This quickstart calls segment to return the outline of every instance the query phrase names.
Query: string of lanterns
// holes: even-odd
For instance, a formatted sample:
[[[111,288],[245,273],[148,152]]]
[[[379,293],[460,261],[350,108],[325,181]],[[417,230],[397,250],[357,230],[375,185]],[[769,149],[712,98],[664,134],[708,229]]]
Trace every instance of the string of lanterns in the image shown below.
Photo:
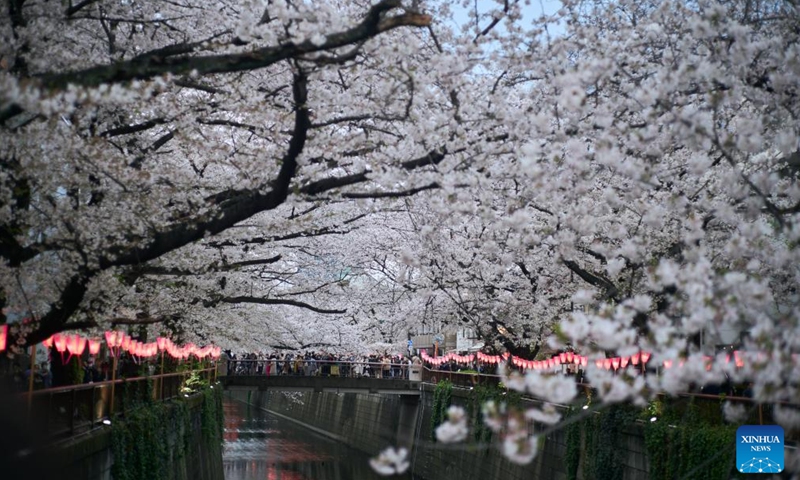
[[[118,357],[124,350],[138,361],[158,356],[159,352],[165,352],[175,359],[183,360],[193,356],[199,359],[209,358],[217,360],[221,354],[220,347],[210,345],[199,347],[192,343],[181,346],[177,345],[167,338],[159,337],[156,342],[145,343],[131,337],[123,331],[105,331],[105,338],[111,357]],[[94,356],[100,352],[101,339],[84,337],[78,334],[67,335],[55,334],[42,342],[47,347],[56,349],[61,356],[62,363],[67,363],[73,355],[81,356],[88,346],[89,353]],[[65,361],[64,352],[70,353]],[[5,336],[1,339],[5,342]]]
[[[423,350],[420,355],[423,361],[431,365],[437,366],[451,361],[460,364],[469,364],[476,360],[483,363],[492,364],[498,364],[504,362],[508,362],[521,369],[547,370],[560,369],[562,365],[572,365],[585,368],[589,363],[589,358],[570,351],[557,354],[548,359],[535,361],[522,358],[508,353],[501,355],[490,355],[479,352],[475,354],[461,355],[451,353],[438,357],[432,357]],[[643,366],[649,362],[652,356],[650,352],[640,351],[630,356],[622,357],[598,358],[593,361],[598,368],[609,370],[625,369],[629,366]],[[745,365],[744,353],[737,350],[727,354],[725,360],[727,364],[734,360],[736,368],[741,368]],[[664,360],[661,366],[665,369],[669,369],[676,365],[679,368],[684,366],[686,360]],[[704,356],[707,371],[712,368],[711,363],[715,357]]]

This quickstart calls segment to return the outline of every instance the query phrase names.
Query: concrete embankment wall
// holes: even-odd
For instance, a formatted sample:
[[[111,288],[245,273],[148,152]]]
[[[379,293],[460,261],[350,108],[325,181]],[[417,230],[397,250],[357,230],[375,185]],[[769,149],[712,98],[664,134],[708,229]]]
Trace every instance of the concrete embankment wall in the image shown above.
[[[544,439],[543,449],[531,464],[522,466],[509,462],[496,448],[456,449],[443,448],[431,440],[431,417],[434,400],[433,387],[426,386],[420,396],[356,393],[259,391],[254,389],[229,390],[225,393],[233,398],[292,420],[371,455],[375,455],[388,446],[404,446],[412,450],[414,476],[432,480],[455,478],[462,480],[482,480],[500,478],[507,480],[551,479],[558,480],[567,479],[567,456],[566,435],[564,429],[553,432]],[[632,431],[623,434],[624,444],[618,446],[625,467],[623,480],[647,480],[644,440],[640,432]],[[469,391],[453,390],[452,404],[467,406],[469,402]],[[579,470],[579,478],[586,478]]]
[[[182,480],[222,480],[222,465],[221,444],[213,445],[203,439],[202,403],[203,399],[202,394],[184,399],[188,407],[188,415],[184,425],[172,425],[169,430],[165,451],[164,466],[166,470],[157,476],[164,475],[168,478]],[[108,480],[114,479],[112,472],[114,461],[111,426],[104,426],[67,440],[47,447],[47,462],[51,463],[52,471],[57,472],[59,478],[69,479]],[[186,445],[180,448],[179,442]]]
[[[225,391],[227,396],[297,422],[319,433],[342,442],[361,451],[373,455],[390,445],[412,445],[417,419],[418,397],[405,395],[317,392],[284,392],[272,390],[264,391],[242,389]]]

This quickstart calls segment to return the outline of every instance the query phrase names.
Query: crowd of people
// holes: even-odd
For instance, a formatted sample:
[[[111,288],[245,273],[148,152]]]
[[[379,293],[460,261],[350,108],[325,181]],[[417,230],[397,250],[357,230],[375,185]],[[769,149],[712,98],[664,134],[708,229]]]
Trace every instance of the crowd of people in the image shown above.
[[[369,355],[343,354],[336,354],[325,352],[264,352],[235,354],[226,350],[226,375],[280,375],[313,376],[367,377],[378,378],[408,378],[410,366],[422,363],[419,357],[373,353]]]

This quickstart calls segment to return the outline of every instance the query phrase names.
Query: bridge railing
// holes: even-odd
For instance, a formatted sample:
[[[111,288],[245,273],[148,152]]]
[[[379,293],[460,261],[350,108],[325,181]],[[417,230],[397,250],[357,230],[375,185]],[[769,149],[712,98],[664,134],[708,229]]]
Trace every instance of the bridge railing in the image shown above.
[[[473,387],[480,385],[487,386],[498,386],[501,382],[501,377],[498,375],[473,372],[457,372],[446,370],[437,370],[422,366],[422,381],[428,383],[437,383],[442,380],[449,380],[453,385],[466,388]]]
[[[352,378],[367,377],[374,378],[419,380],[426,383],[435,384],[442,380],[448,380],[455,386],[465,388],[473,388],[479,385],[486,386],[501,386],[501,376],[493,374],[432,369],[425,365],[393,364],[385,364],[381,362],[325,360],[292,360],[288,362],[284,360],[244,360],[223,360],[219,363],[227,365],[227,375],[263,375],[345,377]],[[693,408],[707,411],[711,415],[722,415],[723,402],[727,402],[735,406],[743,406],[749,424],[775,424],[774,413],[775,404],[762,404],[749,397],[726,395],[714,395],[697,392],[685,392],[671,396],[685,400],[683,407],[687,408],[693,403]],[[580,393],[579,398],[588,403],[591,398],[596,398],[598,393],[592,385],[581,381],[583,377],[574,377]],[[782,402],[782,406],[800,410],[800,405]],[[669,395],[656,393],[655,398],[666,399]],[[542,402],[534,395],[529,395],[529,401]],[[414,371],[420,371],[419,378],[414,375]],[[286,368],[287,363],[291,365],[289,369]]]
[[[36,390],[31,393],[19,394],[20,399],[28,403],[29,427],[36,434],[44,438],[54,439],[68,437],[91,429],[116,415],[123,415],[130,409],[146,400],[161,401],[170,399],[180,396],[182,383],[192,374],[197,374],[209,381],[214,378],[215,368],[209,368],[200,370],[129,378]]]
[[[303,359],[299,361],[295,360],[262,360],[233,359],[220,361],[221,373],[229,376],[256,375],[309,376],[339,377],[346,378],[358,378],[409,379],[410,367],[407,363],[389,363],[362,361],[312,360]]]

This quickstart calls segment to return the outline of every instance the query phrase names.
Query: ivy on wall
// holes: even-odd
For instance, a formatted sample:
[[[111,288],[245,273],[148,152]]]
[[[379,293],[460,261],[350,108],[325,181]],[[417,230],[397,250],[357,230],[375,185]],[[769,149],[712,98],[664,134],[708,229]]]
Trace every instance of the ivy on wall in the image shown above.
[[[487,427],[483,419],[482,407],[487,401],[492,400],[498,403],[502,402],[513,408],[519,406],[522,398],[518,392],[512,391],[508,391],[500,386],[496,385],[476,385],[472,391],[470,396],[469,411],[469,416],[472,420],[472,425],[470,430],[473,432],[473,438],[476,443],[487,443],[491,441],[492,433],[491,429]]]
[[[177,463],[184,461],[192,441],[192,432],[189,408],[184,400],[179,400],[157,403],[147,399],[152,397],[145,395],[142,401],[136,404],[133,398],[128,401],[132,403],[125,414],[125,418],[114,422],[112,429],[112,448],[114,459],[112,467],[112,475],[115,480],[136,480],[165,479],[186,480],[186,468],[176,468]],[[222,393],[221,389],[206,388],[201,393],[203,397],[201,414],[202,434],[203,441],[209,446],[220,445],[223,430]]]
[[[568,480],[577,480],[582,447],[581,442],[581,432],[585,422],[576,421],[567,425],[566,434],[566,472]],[[575,408],[570,408],[565,417],[568,419],[577,413]],[[587,432],[587,445],[591,445],[591,438]]]
[[[222,403],[222,389],[205,388],[202,392],[203,396],[202,415],[202,430],[204,440],[210,444],[217,444],[221,442],[223,437],[224,423],[224,415]]]
[[[650,478],[654,480],[665,480],[675,478],[697,478],[726,480],[730,477],[734,463],[736,426],[722,424],[720,409],[708,409],[706,402],[701,408],[693,402],[676,405],[668,401],[661,401],[659,405],[651,406],[650,411],[659,414],[656,422],[649,422],[644,428],[646,449],[650,465]]]
[[[437,384],[434,391],[433,408],[431,419],[431,436],[432,440],[436,441],[436,437],[435,433],[436,427],[440,425],[446,418],[448,409],[451,403],[451,399],[453,384],[448,380],[440,380]]]
[[[644,429],[645,449],[649,463],[649,478],[656,480],[670,480],[676,478],[730,479],[735,453],[735,426],[723,424],[718,409],[710,408],[705,404],[699,407],[690,402],[667,402],[661,401],[637,412],[630,407],[619,405],[612,406],[566,426],[566,472],[568,480],[587,479],[614,480],[623,478],[625,465],[624,430],[634,427],[637,415],[645,423],[637,427]],[[580,410],[571,410],[567,417],[579,414]],[[656,422],[650,422],[650,417],[656,417]]]

